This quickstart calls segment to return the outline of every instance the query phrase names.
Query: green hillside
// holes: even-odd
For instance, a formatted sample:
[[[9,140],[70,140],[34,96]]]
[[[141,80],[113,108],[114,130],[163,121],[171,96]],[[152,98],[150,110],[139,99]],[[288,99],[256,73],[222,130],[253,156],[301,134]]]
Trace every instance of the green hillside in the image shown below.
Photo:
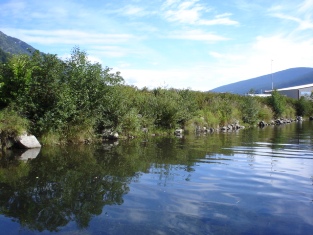
[[[0,62],[3,63],[4,63],[8,60],[9,54],[4,51],[1,49],[0,50]]]
[[[34,51],[37,50],[28,44],[18,39],[7,35],[0,31],[0,49],[7,53],[16,54],[30,54]]]

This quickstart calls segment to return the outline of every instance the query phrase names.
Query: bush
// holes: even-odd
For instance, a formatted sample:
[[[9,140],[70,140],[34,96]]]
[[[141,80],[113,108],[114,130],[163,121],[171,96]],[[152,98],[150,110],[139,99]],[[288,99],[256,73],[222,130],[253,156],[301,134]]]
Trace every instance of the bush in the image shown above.
[[[128,136],[132,136],[137,135],[141,127],[140,123],[142,118],[141,115],[139,115],[136,109],[132,108],[122,117],[121,116],[119,126],[116,128],[125,135]]]
[[[242,108],[242,120],[246,123],[252,125],[256,124],[258,121],[258,113],[260,109],[260,105],[258,101],[253,97],[249,96],[245,97],[244,98]]]
[[[296,112],[297,116],[310,116],[313,112],[313,102],[307,98],[302,96],[296,103]]]
[[[282,116],[286,108],[286,98],[282,95],[276,90],[274,90],[269,98],[269,104],[272,108],[274,113],[275,118],[283,117]]]
[[[258,119],[261,121],[269,122],[273,119],[274,115],[274,114],[271,108],[265,105],[262,105],[258,111]]]

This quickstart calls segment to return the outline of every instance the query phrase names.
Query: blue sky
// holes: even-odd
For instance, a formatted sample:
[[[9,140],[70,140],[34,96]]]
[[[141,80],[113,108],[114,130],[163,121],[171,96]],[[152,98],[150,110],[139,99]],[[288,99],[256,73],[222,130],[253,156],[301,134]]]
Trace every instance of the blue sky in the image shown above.
[[[149,88],[163,87],[206,91],[222,85],[295,67],[313,67],[313,0],[294,1],[278,0],[167,0],[98,0],[0,0],[0,31],[6,34],[20,39],[46,53],[56,54],[61,58],[67,58],[75,45],[88,53],[90,61],[96,61],[121,73],[126,83],[141,88],[145,86]]]

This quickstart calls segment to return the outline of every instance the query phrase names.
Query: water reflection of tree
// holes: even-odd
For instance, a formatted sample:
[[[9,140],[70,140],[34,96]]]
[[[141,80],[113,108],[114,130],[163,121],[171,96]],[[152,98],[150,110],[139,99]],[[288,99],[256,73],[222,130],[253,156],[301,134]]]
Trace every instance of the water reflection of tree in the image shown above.
[[[102,210],[105,205],[118,204],[123,204],[123,195],[129,191],[128,184],[134,175],[119,175],[112,171],[112,165],[104,158],[100,163],[94,156],[94,151],[88,151],[85,149],[77,150],[72,149],[66,152],[62,150],[55,151],[43,150],[41,156],[27,163],[21,162],[18,166],[14,166],[16,175],[11,174],[9,168],[1,169],[0,204],[0,213],[12,218],[24,226],[32,230],[44,231],[42,230],[56,231],[61,227],[66,225],[71,221],[75,221],[79,227],[87,227],[91,218],[95,215],[101,214]],[[26,175],[18,172],[27,166]]]
[[[158,178],[158,184],[164,186],[180,177],[184,177],[185,181],[192,180],[192,174],[196,169],[196,165],[200,162],[207,164],[227,163],[236,152],[236,146],[244,146],[248,148],[242,148],[251,159],[252,164],[255,152],[254,147],[260,144],[256,142],[268,143],[270,149],[272,141],[278,147],[280,142],[295,134],[294,127],[282,126],[288,129],[282,134],[279,128],[269,127],[262,129],[254,128],[240,131],[240,133],[215,133],[198,138],[192,135],[181,138],[152,138],[144,141],[137,139],[129,141],[123,141],[123,143],[113,147],[109,144],[93,147],[86,146],[60,149],[44,147],[37,158],[27,162],[18,161],[12,156],[0,158],[0,213],[13,219],[29,229],[40,231],[46,230],[56,231],[73,220],[80,228],[87,227],[92,217],[101,214],[105,205],[122,204],[124,195],[129,191],[129,182],[140,181],[141,175],[146,173],[155,174]],[[178,170],[187,174],[176,174]]]

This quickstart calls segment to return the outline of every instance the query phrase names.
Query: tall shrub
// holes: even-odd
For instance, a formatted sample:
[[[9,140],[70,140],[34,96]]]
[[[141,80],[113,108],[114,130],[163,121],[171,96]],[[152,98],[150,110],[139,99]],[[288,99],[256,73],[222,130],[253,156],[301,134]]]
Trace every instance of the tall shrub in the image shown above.
[[[285,110],[286,106],[286,100],[284,96],[280,94],[277,90],[274,90],[269,98],[269,104],[272,108],[275,116],[275,118],[280,118]]]

